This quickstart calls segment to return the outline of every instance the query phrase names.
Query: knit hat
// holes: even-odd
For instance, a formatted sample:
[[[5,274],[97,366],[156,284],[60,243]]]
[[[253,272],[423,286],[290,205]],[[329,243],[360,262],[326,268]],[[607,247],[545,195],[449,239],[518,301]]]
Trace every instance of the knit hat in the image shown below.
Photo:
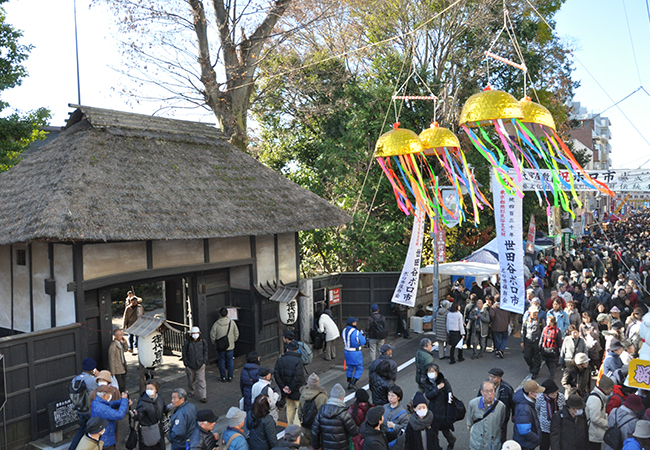
[[[97,365],[96,361],[92,358],[85,358],[82,363],[82,370],[85,371],[90,371],[94,370],[97,366]]]
[[[356,400],[360,403],[364,402],[368,403],[369,401],[369,395],[367,390],[361,388],[356,390],[355,395]]]
[[[645,409],[643,404],[642,401],[641,397],[635,394],[630,394],[625,400],[623,404],[626,407],[635,412],[639,412],[644,410]]]
[[[385,409],[381,406],[375,406],[370,408],[366,414],[365,418],[367,423],[372,427],[376,427],[379,423],[382,417]]]
[[[97,417],[91,417],[88,421],[86,425],[86,432],[89,434],[96,434],[102,431],[107,425],[107,420],[96,416]]]
[[[585,363],[589,362],[590,359],[588,357],[585,353],[576,353],[574,356],[574,360],[576,365],[584,364]]]
[[[502,450],[521,450],[521,448],[520,444],[513,440],[507,440],[503,445],[501,449]]]
[[[321,386],[319,386],[319,381],[320,381],[318,376],[316,373],[312,373],[308,378],[307,383],[307,387],[310,389],[317,389]]]
[[[422,392],[418,391],[415,395],[412,402],[413,408],[416,408],[419,404],[423,404],[427,405],[427,402]]]
[[[550,394],[558,391],[558,387],[556,383],[551,379],[548,379],[543,382],[541,386],[545,388],[545,394]]]
[[[615,384],[613,380],[604,374],[599,381],[598,383],[598,387],[602,390],[611,389],[613,388]]]
[[[645,439],[650,438],[650,422],[646,420],[638,420],[635,427],[635,430],[632,436],[636,438]]]
[[[566,401],[566,406],[570,408],[577,409],[584,409],[585,407],[585,403],[583,399],[578,395],[576,394],[571,394]]]
[[[285,441],[294,442],[302,435],[302,431],[300,426],[296,425],[290,425],[285,429],[284,433],[284,437]]]
[[[379,310],[379,308],[377,304],[373,304],[372,306],[371,304],[371,311],[373,311],[374,312]]]
[[[245,412],[236,407],[232,407],[227,411],[226,417],[228,420],[228,427],[236,427],[240,425],[245,420],[246,416]]]
[[[606,320],[607,320],[608,317],[607,314],[603,313],[599,313],[601,314],[598,314],[597,319],[596,319],[598,323],[600,323]]]
[[[340,383],[336,383],[331,390],[330,394],[330,398],[335,398],[340,399],[345,397],[346,393],[346,392],[343,388]]]
[[[646,420],[650,421],[650,408],[647,408],[643,418]]]

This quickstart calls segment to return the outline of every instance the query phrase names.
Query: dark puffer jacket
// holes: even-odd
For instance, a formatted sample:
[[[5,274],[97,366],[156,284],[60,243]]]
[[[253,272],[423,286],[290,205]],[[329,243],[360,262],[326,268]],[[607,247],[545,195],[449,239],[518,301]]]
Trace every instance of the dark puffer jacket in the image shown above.
[[[246,418],[245,425],[249,433],[248,440],[248,446],[250,450],[268,450],[271,448],[276,446],[278,442],[277,439],[276,425],[274,419],[270,414],[259,420],[253,417],[252,411],[249,411]]]
[[[337,399],[330,399],[327,404],[323,405],[316,417],[312,426],[312,445],[314,449],[333,450],[349,450],[349,438],[359,434],[359,429],[349,412],[345,403]]]
[[[364,422],[361,427],[360,433],[364,439],[363,450],[390,450],[387,442],[386,435],[380,430],[376,429],[372,427],[366,422]]]
[[[259,379],[258,373],[260,368],[259,364],[253,363],[246,363],[243,367],[240,376],[240,388],[242,395],[244,399],[244,411],[248,411],[252,403],[251,394],[252,387]]]
[[[551,450],[574,450],[588,447],[589,438],[587,421],[584,414],[573,418],[566,406],[553,415],[551,423],[550,434]]]
[[[274,370],[274,377],[278,386],[282,391],[286,385],[291,389],[291,394],[287,395],[283,393],[283,396],[285,396],[292,400],[298,401],[300,398],[300,389],[305,383],[304,367],[300,356],[297,352],[291,351],[287,351],[276,363]]]
[[[514,426],[513,439],[524,449],[534,449],[540,445],[542,433],[539,419],[533,403],[526,399],[523,389],[519,389],[513,396],[513,401],[515,402],[514,419]]]
[[[436,380],[432,383],[427,376],[425,384],[425,396],[429,401],[429,408],[436,418],[445,419],[447,415],[449,397],[449,393],[453,393],[451,386],[449,382],[442,373],[439,373]],[[442,383],[444,383],[444,387],[440,390],[437,386]],[[453,423],[448,429],[454,430]],[[442,429],[448,427],[440,427]]]
[[[193,440],[199,444],[196,450],[212,450],[219,445],[215,440],[213,432],[205,430],[199,426],[198,426],[195,432],[199,437]]]
[[[372,371],[369,375],[369,382],[372,396],[372,400],[375,405],[382,406],[388,403],[388,398],[387,398],[389,389],[394,383],[389,379],[385,378],[381,376],[381,370],[379,373],[376,371]]]
[[[140,435],[140,448],[159,448],[164,449],[164,436],[162,419],[163,414],[166,410],[163,399],[161,395],[157,395],[155,400],[150,398],[146,393],[139,398],[136,408],[136,418],[139,422],[140,426],[150,426],[155,424],[159,424],[161,439],[157,446],[147,447],[142,444],[142,438]]]

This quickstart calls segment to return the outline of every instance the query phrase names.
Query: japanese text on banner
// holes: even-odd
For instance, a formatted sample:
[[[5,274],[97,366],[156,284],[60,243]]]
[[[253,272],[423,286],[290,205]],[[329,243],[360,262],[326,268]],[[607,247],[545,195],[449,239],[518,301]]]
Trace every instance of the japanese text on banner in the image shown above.
[[[415,303],[419,282],[419,278],[422,255],[422,249],[424,233],[424,212],[417,208],[414,218],[413,228],[407,256],[396,288],[392,297],[391,302],[413,307]]]
[[[508,195],[500,184],[493,176],[492,185],[498,248],[500,269],[501,296],[500,309],[523,314],[525,307],[525,288],[523,276],[524,257],[522,215],[523,215],[521,198],[515,195]]]

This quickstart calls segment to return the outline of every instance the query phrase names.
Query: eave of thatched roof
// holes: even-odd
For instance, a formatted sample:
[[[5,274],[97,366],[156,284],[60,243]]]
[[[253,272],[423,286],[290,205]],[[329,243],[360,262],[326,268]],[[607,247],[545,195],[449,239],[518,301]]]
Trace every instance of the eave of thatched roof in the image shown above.
[[[42,241],[121,241],[207,238],[273,234],[338,226],[352,220],[345,212],[265,166],[225,141],[216,128],[205,124],[112,111],[81,106],[73,112],[66,128],[58,137],[0,176],[0,244]]]

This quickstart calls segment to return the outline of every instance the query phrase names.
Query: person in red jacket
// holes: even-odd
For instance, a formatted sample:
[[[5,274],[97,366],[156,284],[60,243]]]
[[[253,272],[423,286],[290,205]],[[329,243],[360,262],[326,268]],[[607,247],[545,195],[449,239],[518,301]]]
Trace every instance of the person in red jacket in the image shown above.
[[[631,388],[617,384],[614,386],[612,394],[607,404],[606,412],[609,416],[610,411],[623,405],[624,402],[630,394],[635,392],[637,390],[635,388]]]

